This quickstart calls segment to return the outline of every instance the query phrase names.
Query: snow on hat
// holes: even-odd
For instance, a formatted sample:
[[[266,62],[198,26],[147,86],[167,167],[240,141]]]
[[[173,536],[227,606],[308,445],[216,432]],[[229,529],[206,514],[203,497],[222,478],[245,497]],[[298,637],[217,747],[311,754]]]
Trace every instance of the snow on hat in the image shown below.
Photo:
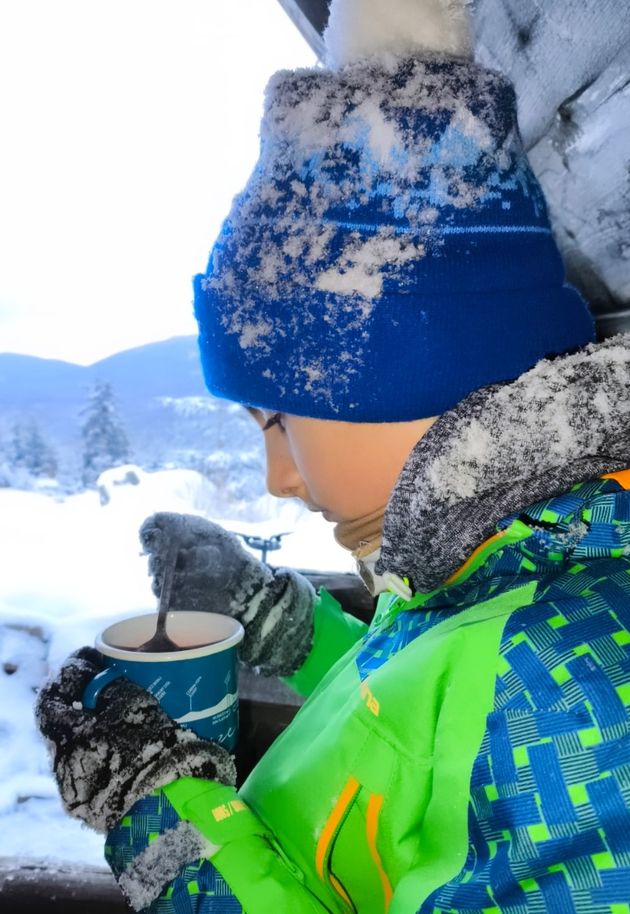
[[[443,413],[475,388],[517,377],[543,357],[580,347],[593,339],[593,321],[580,295],[565,283],[563,265],[550,231],[543,193],[528,164],[518,131],[514,91],[505,77],[470,61],[466,3],[448,0],[333,0],[327,36],[329,68],[278,72],[268,84],[259,161],[245,189],[236,199],[210,256],[207,272],[195,278],[195,310],[200,330],[200,349],[207,386],[213,394],[243,403],[302,416],[368,422],[413,420]]]

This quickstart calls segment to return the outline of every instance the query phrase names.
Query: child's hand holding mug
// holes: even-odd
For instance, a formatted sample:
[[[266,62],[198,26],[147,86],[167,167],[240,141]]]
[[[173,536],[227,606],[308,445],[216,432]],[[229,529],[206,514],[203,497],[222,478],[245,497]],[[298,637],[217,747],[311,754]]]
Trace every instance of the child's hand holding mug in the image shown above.
[[[245,628],[245,637],[240,650],[241,659],[249,666],[259,667],[264,674],[288,676],[300,668],[310,649],[313,635],[313,608],[315,601],[315,591],[307,579],[291,569],[272,569],[258,560],[246,550],[237,536],[199,516],[163,512],[151,515],[140,528],[140,537],[145,553],[149,555],[149,570],[153,578],[153,592],[159,596],[169,544],[174,534],[180,542],[170,602],[170,609],[222,613],[237,619]]]
[[[227,750],[215,743],[199,738],[194,732],[175,723],[162,709],[156,698],[143,688],[122,677],[104,687],[94,711],[85,709],[82,702],[86,687],[103,668],[103,656],[93,648],[85,647],[70,656],[56,676],[41,689],[36,704],[36,720],[52,750],[54,771],[64,805],[68,812],[100,832],[110,831],[134,803],[158,787],[168,784],[180,777],[200,777],[231,785],[235,783],[236,771],[233,759]]]

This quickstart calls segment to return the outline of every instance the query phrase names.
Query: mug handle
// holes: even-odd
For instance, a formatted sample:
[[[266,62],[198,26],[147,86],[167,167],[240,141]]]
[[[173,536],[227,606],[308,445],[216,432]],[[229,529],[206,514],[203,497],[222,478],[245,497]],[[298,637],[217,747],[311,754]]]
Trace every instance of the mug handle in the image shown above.
[[[124,678],[125,672],[119,667],[112,666],[107,668],[99,673],[89,682],[84,691],[82,701],[83,707],[93,711],[96,707],[97,700],[102,690],[110,683],[119,678]]]

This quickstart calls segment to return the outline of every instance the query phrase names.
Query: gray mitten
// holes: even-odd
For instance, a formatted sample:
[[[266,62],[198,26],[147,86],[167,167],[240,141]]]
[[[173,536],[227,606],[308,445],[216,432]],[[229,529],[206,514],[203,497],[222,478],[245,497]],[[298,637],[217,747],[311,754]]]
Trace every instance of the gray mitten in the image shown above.
[[[85,687],[102,668],[101,657],[96,650],[85,647],[70,656],[55,677],[40,690],[35,707],[36,720],[52,751],[54,771],[64,806],[69,813],[101,832],[110,831],[135,803],[156,788],[186,776],[212,779],[233,786],[236,776],[234,760],[222,746],[200,739],[194,732],[181,727],[168,717],[151,694],[125,679],[117,680],[103,689],[95,711],[84,710],[81,701]]]
[[[299,669],[310,650],[313,634],[313,608],[316,597],[313,587],[303,576],[289,569],[272,569],[248,553],[237,536],[201,517],[163,512],[151,515],[140,528],[140,537],[145,553],[149,555],[149,571],[153,578],[153,591],[158,596],[160,592],[167,550],[172,538],[176,537],[180,543],[172,590],[171,609],[209,611],[228,615],[239,620],[245,629],[245,637],[241,649],[241,659],[250,666],[260,667],[265,675],[289,675]]]

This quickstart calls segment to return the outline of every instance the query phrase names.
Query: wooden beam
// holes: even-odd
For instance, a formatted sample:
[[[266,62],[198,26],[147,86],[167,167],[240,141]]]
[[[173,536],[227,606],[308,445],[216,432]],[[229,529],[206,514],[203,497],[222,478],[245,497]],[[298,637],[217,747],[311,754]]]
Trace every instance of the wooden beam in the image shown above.
[[[319,59],[323,59],[324,47],[321,36],[325,27],[328,17],[329,0],[277,0],[292,20],[303,36],[317,55]]]
[[[132,909],[127,906],[111,873],[107,868],[10,857],[0,857],[0,909],[3,914],[126,914]]]
[[[602,340],[620,333],[630,333],[630,309],[620,309],[619,311],[595,315],[598,334],[598,338]]]

